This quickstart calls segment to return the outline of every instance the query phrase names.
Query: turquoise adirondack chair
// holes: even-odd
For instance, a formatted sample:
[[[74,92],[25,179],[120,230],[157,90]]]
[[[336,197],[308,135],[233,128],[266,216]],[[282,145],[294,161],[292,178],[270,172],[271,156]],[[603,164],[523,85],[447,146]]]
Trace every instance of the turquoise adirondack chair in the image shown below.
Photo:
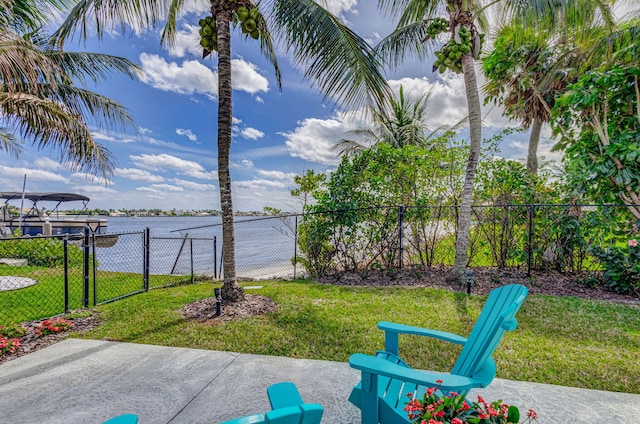
[[[138,422],[138,416],[134,414],[123,414],[125,415],[120,415],[103,422],[103,424],[137,424]]]
[[[473,388],[486,387],[492,382],[496,373],[496,365],[492,357],[493,353],[506,331],[513,331],[517,326],[516,314],[526,297],[529,289],[521,285],[507,285],[494,290],[490,294],[475,325],[467,339],[463,337],[450,333],[388,322],[379,322],[377,327],[385,332],[385,351],[379,351],[373,356],[357,353],[352,355],[349,360],[350,366],[361,371],[361,381],[352,391],[349,400],[361,410],[362,424],[392,424],[409,422],[406,411],[403,410],[408,400],[407,394],[411,392],[413,397],[421,399],[426,389],[430,387],[439,387],[444,393],[453,392],[464,393]],[[449,374],[413,369],[398,356],[398,334],[407,334],[425,336],[463,345],[463,349]],[[435,382],[442,379],[442,383]]]
[[[268,387],[267,392],[272,410],[263,414],[259,414],[238,418],[221,424],[319,424],[323,414],[323,406],[316,404],[308,404],[304,403],[295,385],[289,382],[280,382],[272,385]]]

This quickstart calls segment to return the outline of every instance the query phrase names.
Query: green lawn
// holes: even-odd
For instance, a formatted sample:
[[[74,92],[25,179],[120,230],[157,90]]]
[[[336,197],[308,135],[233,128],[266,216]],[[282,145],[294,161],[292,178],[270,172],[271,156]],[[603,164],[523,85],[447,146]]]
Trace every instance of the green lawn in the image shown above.
[[[18,290],[0,291],[0,324],[18,323],[58,315],[65,312],[64,267],[41,267],[35,266],[15,267],[0,264],[0,276],[27,277],[36,280],[37,284]],[[94,278],[91,273],[89,280],[89,305],[94,306],[94,293],[96,304],[143,290],[143,276],[139,273],[126,273],[120,272],[98,271],[96,277],[96,286],[94,291]],[[70,268],[68,276],[68,309],[73,310],[83,307],[83,277],[81,268]],[[149,284],[151,288],[167,285],[173,285],[190,282],[190,276],[164,275],[151,275]]]
[[[323,285],[307,282],[259,282],[264,288],[247,292],[265,295],[275,300],[280,306],[278,311],[267,315],[224,324],[199,323],[182,319],[178,310],[188,302],[211,296],[212,286],[206,283],[152,291],[98,307],[105,321],[100,327],[82,335],[84,337],[132,342],[339,361],[346,361],[353,352],[373,353],[383,347],[383,333],[376,329],[376,321],[389,320],[428,327],[467,335],[481,310],[484,299],[459,293],[423,288],[357,288]],[[518,316],[520,327],[506,336],[494,355],[498,366],[498,377],[603,390],[640,393],[640,307],[571,298],[560,298],[536,295],[528,297]],[[447,371],[455,360],[459,348],[441,342],[420,339],[416,336],[405,336],[401,341],[401,354],[415,367]]]

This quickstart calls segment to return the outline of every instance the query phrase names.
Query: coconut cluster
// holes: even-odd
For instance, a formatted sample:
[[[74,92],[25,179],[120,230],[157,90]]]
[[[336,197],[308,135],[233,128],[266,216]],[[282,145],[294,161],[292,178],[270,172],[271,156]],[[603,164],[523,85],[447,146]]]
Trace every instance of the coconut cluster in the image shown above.
[[[257,26],[257,22],[260,17],[260,13],[257,8],[253,7],[239,6],[235,12],[235,16],[240,24],[241,28],[243,34],[248,35],[257,40],[260,36],[260,32]]]
[[[200,25],[199,34],[201,38],[200,44],[203,49],[208,52],[217,51],[217,35],[216,24],[215,20],[212,16],[208,16],[199,20],[199,27]]]
[[[426,31],[428,38],[434,39],[441,33],[449,28],[449,21],[443,18],[434,18],[427,28]]]
[[[452,38],[440,50],[435,53],[437,59],[434,63],[433,70],[443,73],[448,69],[456,73],[462,73],[462,55],[472,53],[474,58],[478,59],[484,39],[484,34],[476,34],[473,38],[471,31],[465,26],[456,27]]]
[[[263,19],[258,9],[248,2],[238,5],[236,0],[229,0],[230,3],[236,3],[230,7],[235,8],[233,18],[234,26],[240,25],[243,34],[254,39],[259,39],[260,35],[260,31],[258,28],[258,22]],[[217,41],[217,33],[215,16],[207,16],[199,20],[199,25],[200,45],[204,50],[204,56],[218,50]]]

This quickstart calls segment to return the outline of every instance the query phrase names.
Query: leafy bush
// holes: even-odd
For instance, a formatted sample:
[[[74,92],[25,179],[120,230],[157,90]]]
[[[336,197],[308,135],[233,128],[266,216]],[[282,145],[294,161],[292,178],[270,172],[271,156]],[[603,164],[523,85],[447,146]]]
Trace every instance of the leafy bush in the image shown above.
[[[609,288],[617,293],[625,293],[640,292],[640,248],[636,239],[630,239],[625,247],[613,246],[603,250],[599,247],[593,247],[591,251],[605,269],[603,274],[604,284]]]
[[[9,258],[22,258],[27,259],[30,265],[52,267],[62,266],[64,263],[64,258],[63,241],[55,238],[27,237],[0,239],[0,257]],[[80,268],[83,264],[83,254],[82,249],[70,243],[69,242],[68,249],[69,268]]]

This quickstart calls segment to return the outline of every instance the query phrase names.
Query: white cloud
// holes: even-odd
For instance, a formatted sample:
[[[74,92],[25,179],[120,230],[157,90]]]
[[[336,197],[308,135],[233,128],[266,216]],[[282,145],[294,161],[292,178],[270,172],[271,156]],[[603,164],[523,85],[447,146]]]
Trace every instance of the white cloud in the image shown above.
[[[73,187],[73,190],[81,193],[94,194],[103,194],[107,193],[109,194],[118,193],[114,189],[103,186],[91,185],[81,185]]]
[[[27,180],[38,180],[60,182],[68,182],[68,179],[58,174],[43,170],[31,169],[32,168],[14,167],[0,166],[0,174],[10,177],[17,177],[22,178],[27,174]]]
[[[256,95],[255,98],[256,102],[263,104],[264,103],[264,99],[261,97]]]
[[[209,180],[213,180],[217,179],[217,171],[205,171],[202,165],[194,161],[185,160],[171,155],[165,154],[156,155],[152,154],[142,154],[140,155],[131,155],[130,159],[139,167],[153,171],[160,171],[168,169],[175,170],[178,174],[187,175],[196,178]]]
[[[282,134],[287,138],[285,143],[289,150],[291,156],[301,158],[311,162],[315,162],[323,164],[337,164],[340,160],[336,152],[331,149],[339,140],[346,137],[346,133],[351,130],[362,127],[364,125],[362,113],[350,112],[351,113],[337,112],[334,117],[326,120],[315,118],[308,118],[299,123],[298,127],[292,132]]]
[[[40,168],[55,170],[64,169],[63,165],[58,162],[46,157],[42,157],[37,159],[34,161],[34,166]]]
[[[171,181],[177,185],[184,187],[188,189],[202,191],[214,190],[217,186],[210,184],[205,184],[179,179],[172,179]]]
[[[71,174],[71,178],[82,180],[87,180],[91,182],[102,186],[111,185],[113,184],[113,182],[105,178],[101,177],[97,177],[94,175],[86,173],[78,172]]]
[[[327,8],[331,13],[337,16],[341,16],[347,12],[353,13],[357,13],[356,7],[359,1],[355,0],[326,0],[323,6]]]
[[[285,188],[289,185],[281,181],[275,181],[266,179],[258,178],[254,178],[253,180],[247,181],[238,181],[234,183],[234,186],[245,188],[258,191],[266,187],[271,188]]]
[[[156,182],[160,182],[164,181],[163,176],[155,175],[147,171],[133,168],[118,168],[114,171],[116,176],[132,180],[139,181]]]
[[[131,143],[135,142],[135,140],[129,137],[125,137],[123,138],[119,137],[115,137],[111,135],[103,133],[97,132],[92,132],[91,134],[94,139],[98,141],[105,141],[117,143]]]
[[[196,141],[198,139],[196,135],[190,130],[188,129],[183,129],[179,128],[177,129],[176,130],[176,134],[180,135],[185,136],[190,140],[192,141]]]
[[[238,125],[243,122],[242,121],[241,119],[234,116],[233,118],[232,116],[232,124],[237,125]]]
[[[257,129],[251,127],[247,127],[241,131],[242,136],[247,139],[249,139],[256,140],[264,137],[265,133]]]
[[[202,55],[203,48],[199,44],[200,37],[198,31],[200,26],[190,25],[185,23],[180,30],[176,32],[176,36],[175,43],[169,49],[169,55],[176,57],[184,57],[188,54],[190,54],[197,57]]]
[[[168,184],[154,184],[149,187],[156,190],[165,191],[184,191],[184,188],[180,186]]]
[[[197,60],[186,60],[179,64],[175,62],[168,62],[163,58],[155,54],[141,53],[140,58],[141,66],[144,71],[141,81],[161,90],[189,95],[196,94],[201,94],[212,97],[217,96],[218,74]],[[252,94],[262,91],[268,91],[268,80],[257,72],[256,66],[241,59],[232,59],[232,77],[234,82],[233,86],[234,90],[241,90]]]
[[[241,90],[253,94],[259,92],[267,92],[269,89],[268,84],[268,80],[257,72],[257,67],[253,64],[240,59],[232,59],[232,72],[233,88],[236,90]]]
[[[190,95],[196,93],[212,96],[217,95],[217,74],[207,67],[198,61],[192,60],[183,61],[181,65],[174,62],[169,63],[163,58],[155,54],[141,53],[140,60],[144,73],[141,80],[155,88],[166,91]]]
[[[293,178],[298,174],[294,173],[286,173],[281,171],[269,170],[265,170],[259,169],[261,170],[258,170],[259,175],[263,176],[264,177],[277,179],[284,180],[288,180],[293,181]]]

